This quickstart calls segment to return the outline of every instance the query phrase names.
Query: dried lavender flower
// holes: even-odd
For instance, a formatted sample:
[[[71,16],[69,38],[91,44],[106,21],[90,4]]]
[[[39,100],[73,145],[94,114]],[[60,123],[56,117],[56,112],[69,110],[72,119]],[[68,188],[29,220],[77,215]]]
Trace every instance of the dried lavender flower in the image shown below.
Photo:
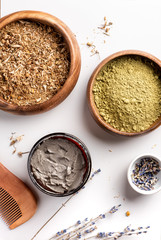
[[[151,157],[145,157],[140,160],[140,162],[135,164],[135,168],[132,173],[131,175],[132,181],[136,186],[142,190],[150,191],[150,190],[154,189],[154,185],[157,183],[158,179],[156,175],[160,172],[161,169],[157,160],[156,160]]]
[[[106,240],[107,239],[113,239],[115,240],[121,237],[125,236],[138,235],[147,233],[147,231],[150,227],[151,226],[144,227],[146,228],[141,227],[135,228],[137,229],[131,229],[128,225],[123,231],[117,232],[100,232],[93,236],[86,238],[85,238],[86,240],[89,239],[97,239],[97,238]]]

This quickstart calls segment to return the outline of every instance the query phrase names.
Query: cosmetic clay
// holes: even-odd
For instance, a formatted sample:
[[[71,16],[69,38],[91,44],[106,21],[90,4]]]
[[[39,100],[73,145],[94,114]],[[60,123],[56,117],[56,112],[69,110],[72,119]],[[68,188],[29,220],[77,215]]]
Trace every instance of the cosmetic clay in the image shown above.
[[[84,156],[80,148],[75,144],[69,140],[62,138],[51,138],[46,140],[45,140],[38,146],[33,155],[31,159],[31,167],[33,175],[37,181],[40,185],[48,190],[52,190],[53,192],[60,193],[65,193],[74,189],[75,189],[82,183],[84,175],[86,171],[86,164]]]

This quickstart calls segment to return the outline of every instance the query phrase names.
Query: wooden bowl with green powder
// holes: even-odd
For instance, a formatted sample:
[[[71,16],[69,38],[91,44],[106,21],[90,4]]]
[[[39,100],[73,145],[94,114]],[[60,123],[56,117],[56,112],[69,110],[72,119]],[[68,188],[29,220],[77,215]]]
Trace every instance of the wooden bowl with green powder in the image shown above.
[[[104,59],[94,71],[89,81],[88,86],[87,93],[90,111],[98,124],[106,130],[122,135],[133,136],[142,134],[150,131],[160,126],[161,122],[161,61],[155,57],[145,52],[134,50],[128,50],[116,53]]]

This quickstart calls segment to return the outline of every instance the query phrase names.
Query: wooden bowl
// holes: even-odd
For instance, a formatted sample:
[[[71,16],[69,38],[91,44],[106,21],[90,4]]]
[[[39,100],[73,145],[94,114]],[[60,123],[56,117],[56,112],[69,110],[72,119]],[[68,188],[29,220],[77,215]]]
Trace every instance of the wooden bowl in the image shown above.
[[[58,92],[56,92],[58,93],[48,100],[42,103],[38,104],[22,106],[17,106],[19,105],[9,103],[1,98],[0,99],[0,109],[11,113],[25,115],[32,114],[36,114],[47,111],[53,108],[62,102],[70,93],[73,89],[78,79],[80,71],[81,65],[81,60],[79,47],[76,39],[74,35],[71,31],[62,21],[55,17],[49,14],[43,12],[35,11],[19,11],[21,12],[16,12],[6,16],[1,19],[0,20],[0,29],[1,29],[8,24],[15,21],[24,19],[42,23],[51,26],[63,36],[66,42],[69,49],[70,55],[70,69],[68,77],[65,82],[63,86]]]
[[[88,103],[90,111],[93,117],[99,126],[100,126],[105,130],[109,132],[115,133],[120,135],[129,136],[141,135],[142,134],[151,131],[160,126],[161,122],[161,116],[147,129],[143,131],[139,132],[123,132],[118,130],[114,128],[109,124],[105,122],[99,114],[99,112],[95,104],[94,99],[93,92],[92,92],[95,81],[95,79],[97,75],[103,66],[110,61],[118,57],[128,55],[133,55],[140,56],[146,58],[155,63],[160,70],[161,70],[161,61],[155,57],[148,53],[136,50],[124,50],[126,51],[122,51],[112,54],[114,55],[111,55],[102,61],[96,68],[92,74],[88,83],[87,92]]]

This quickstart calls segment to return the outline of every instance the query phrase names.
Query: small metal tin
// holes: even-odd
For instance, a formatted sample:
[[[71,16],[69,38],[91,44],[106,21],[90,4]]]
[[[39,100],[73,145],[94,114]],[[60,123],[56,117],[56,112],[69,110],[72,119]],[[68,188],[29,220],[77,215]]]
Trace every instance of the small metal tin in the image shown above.
[[[59,133],[52,133],[45,136],[40,139],[35,143],[30,152],[28,157],[28,161],[27,166],[29,175],[31,180],[38,189],[44,193],[55,197],[62,197],[71,195],[75,193],[81,189],[86,183],[89,177],[91,172],[91,168],[92,164],[90,155],[89,151],[83,142],[79,139],[71,134],[58,132]],[[56,139],[58,138],[62,138],[72,142],[73,143],[80,149],[84,157],[84,158],[86,165],[86,169],[83,178],[82,183],[76,188],[71,190],[64,193],[57,193],[51,190],[48,190],[38,183],[37,179],[34,177],[31,166],[31,159],[34,153],[38,146],[42,144],[45,140],[50,139]]]

